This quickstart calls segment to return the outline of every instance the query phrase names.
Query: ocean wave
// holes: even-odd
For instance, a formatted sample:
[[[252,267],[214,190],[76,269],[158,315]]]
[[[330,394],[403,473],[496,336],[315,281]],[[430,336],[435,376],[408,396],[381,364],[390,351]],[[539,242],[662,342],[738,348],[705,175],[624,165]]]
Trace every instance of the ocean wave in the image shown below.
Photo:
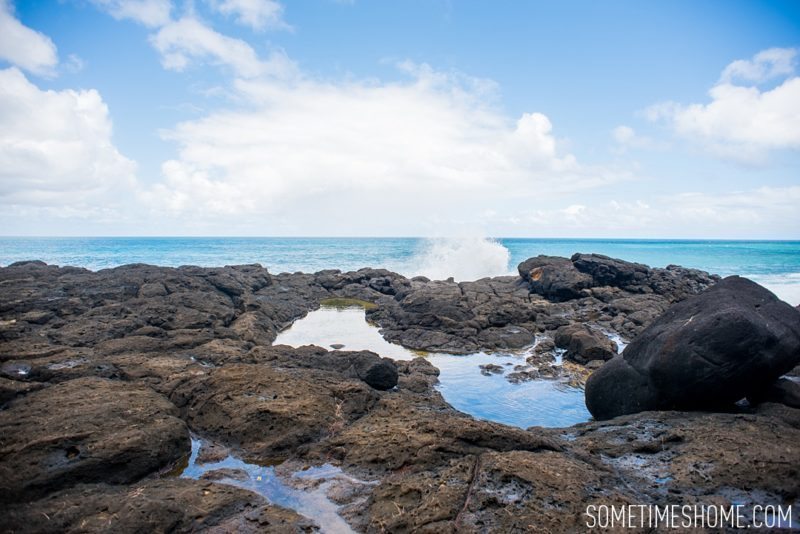
[[[423,275],[431,279],[442,280],[452,277],[457,281],[476,280],[480,278],[510,274],[509,264],[511,255],[509,250],[496,240],[482,237],[469,237],[465,238],[431,238],[424,241],[419,249],[401,270],[404,275],[409,276]]]

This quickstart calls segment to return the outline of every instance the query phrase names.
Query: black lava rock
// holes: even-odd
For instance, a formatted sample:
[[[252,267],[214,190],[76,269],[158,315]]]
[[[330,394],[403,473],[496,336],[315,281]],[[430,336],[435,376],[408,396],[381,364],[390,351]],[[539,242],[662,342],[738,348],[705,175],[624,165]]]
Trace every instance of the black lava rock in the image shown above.
[[[586,406],[596,419],[606,419],[620,415],[651,410],[703,410],[728,405],[749,395],[763,390],[800,362],[800,312],[754,282],[732,275],[704,292],[672,306],[628,346],[623,354],[614,358],[591,376],[586,386]]]

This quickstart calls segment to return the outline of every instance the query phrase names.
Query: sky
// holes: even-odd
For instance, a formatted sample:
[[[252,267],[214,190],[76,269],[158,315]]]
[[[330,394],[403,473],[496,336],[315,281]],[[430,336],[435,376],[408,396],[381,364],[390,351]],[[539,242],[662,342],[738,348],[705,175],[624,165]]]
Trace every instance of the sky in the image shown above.
[[[550,2],[311,0],[291,3],[274,0],[0,0],[0,234],[16,236],[194,235],[201,236],[433,236],[800,239],[800,3],[793,1],[681,0],[670,1]]]

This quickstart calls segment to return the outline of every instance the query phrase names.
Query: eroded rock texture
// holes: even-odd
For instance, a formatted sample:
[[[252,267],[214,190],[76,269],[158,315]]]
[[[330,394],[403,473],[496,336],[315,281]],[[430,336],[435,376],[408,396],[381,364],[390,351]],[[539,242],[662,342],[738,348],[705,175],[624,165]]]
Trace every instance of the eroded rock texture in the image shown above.
[[[224,472],[197,481],[174,478],[189,452],[190,432],[206,441],[197,461],[212,462],[231,454],[255,462],[300,468],[331,463],[362,482],[330,487],[330,495],[349,524],[358,532],[579,532],[584,530],[587,504],[799,503],[800,410],[792,406],[793,387],[780,383],[752,394],[754,405],[744,413],[649,412],[564,429],[516,428],[474,419],[451,408],[435,389],[438,370],[423,358],[396,363],[371,353],[271,346],[278,331],[332,297],[357,298],[376,305],[368,312],[387,338],[412,348],[458,352],[520,348],[539,340],[533,357],[541,375],[551,369],[559,331],[570,358],[596,368],[614,349],[604,334],[615,332],[630,340],[672,304],[715,284],[715,277],[679,268],[652,269],[590,254],[567,259],[534,259],[520,265],[520,275],[458,283],[405,277],[380,269],[275,275],[256,265],[218,268],[130,266],[96,272],[31,262],[0,268],[0,489],[5,530],[13,532],[231,532],[309,532],[324,526],[248,491],[218,483]]]

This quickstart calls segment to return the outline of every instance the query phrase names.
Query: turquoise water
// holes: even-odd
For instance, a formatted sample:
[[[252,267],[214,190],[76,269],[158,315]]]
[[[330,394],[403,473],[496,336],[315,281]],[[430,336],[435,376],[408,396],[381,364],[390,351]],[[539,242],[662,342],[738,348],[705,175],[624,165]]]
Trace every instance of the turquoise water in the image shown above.
[[[83,266],[94,270],[130,263],[146,263],[169,266],[187,265],[214,266],[243,263],[260,263],[274,272],[315,271],[334,268],[348,271],[366,266],[387,268],[407,275],[423,274],[437,279],[451,276],[463,280],[513,272],[517,264],[526,258],[540,254],[569,256],[576,252],[594,252],[658,267],[674,264],[697,268],[721,275],[739,274],[750,277],[763,284],[794,305],[800,304],[800,241],[706,241],[555,239],[498,239],[494,242],[484,239],[361,238],[18,238],[0,237],[0,265],[28,259],[39,259],[53,264]]]

